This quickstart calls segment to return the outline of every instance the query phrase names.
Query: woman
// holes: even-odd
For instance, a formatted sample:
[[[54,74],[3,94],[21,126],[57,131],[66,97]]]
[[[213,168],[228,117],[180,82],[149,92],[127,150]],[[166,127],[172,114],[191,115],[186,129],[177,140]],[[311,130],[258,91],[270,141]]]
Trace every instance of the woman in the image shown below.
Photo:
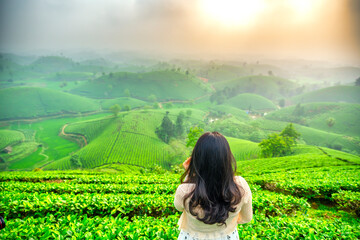
[[[176,190],[174,202],[176,209],[183,212],[178,223],[181,231],[178,240],[207,239],[239,239],[237,229],[237,224],[242,224],[251,221],[252,217],[252,197],[250,189],[245,179],[239,176],[234,177],[234,171],[236,171],[236,163],[231,151],[228,143],[224,136],[217,132],[207,132],[199,138],[193,150],[191,157],[186,160],[183,165],[186,170],[181,179],[182,184]]]

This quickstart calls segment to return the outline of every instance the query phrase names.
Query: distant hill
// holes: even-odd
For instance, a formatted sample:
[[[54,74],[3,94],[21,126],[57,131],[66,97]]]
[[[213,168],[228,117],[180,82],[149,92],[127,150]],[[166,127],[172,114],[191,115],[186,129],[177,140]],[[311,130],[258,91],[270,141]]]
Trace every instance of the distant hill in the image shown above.
[[[108,109],[112,106],[116,104],[117,104],[121,107],[123,107],[126,105],[128,105],[131,109],[143,106],[150,103],[137,99],[128,97],[120,97],[122,98],[110,99],[106,99],[100,100],[102,108],[104,109]]]
[[[210,63],[199,67],[198,74],[203,77],[208,78],[210,82],[217,82],[228,81],[242,77],[252,75],[266,75],[272,74],[277,76],[283,74],[282,70],[274,66],[265,64],[254,64],[243,62],[232,62],[223,64],[219,63]]]
[[[293,94],[293,90],[296,86],[296,84],[286,79],[278,77],[272,76],[246,76],[248,77],[243,77],[228,81],[218,82],[213,85],[217,90],[221,90],[228,89],[229,91],[233,91],[236,96],[236,93],[254,93],[260,95],[269,99],[273,99],[282,98]]]
[[[329,87],[306,93],[293,97],[291,99],[293,103],[298,103],[319,102],[341,102],[356,103],[360,103],[360,87],[358,86],[335,86],[333,87]]]
[[[80,64],[74,62],[72,59],[64,57],[58,56],[44,56],[39,58],[29,65],[28,68],[33,71],[38,72],[46,73],[55,72],[67,71]]]
[[[360,137],[360,124],[353,119],[360,119],[360,104],[340,103],[308,103],[299,106],[303,109],[301,115],[296,113],[296,106],[292,106],[284,108],[280,110],[269,113],[266,117],[268,119],[284,121],[289,122],[295,122],[314,128],[330,132],[332,132],[349,136]],[[331,117],[335,119],[335,124],[331,127],[328,126],[326,120]]]
[[[73,113],[95,111],[99,109],[99,105],[93,101],[93,100],[71,94],[43,88],[21,87],[15,87],[17,88],[0,89],[0,120],[23,118],[32,118],[62,113]]]
[[[118,73],[111,73],[95,80],[84,84],[71,90],[72,93],[94,98],[116,98],[125,96],[125,89],[129,90],[131,96],[137,98],[144,100],[147,100],[150,95],[155,95],[158,101],[171,100],[184,100],[193,99],[205,95],[210,89],[199,79],[178,72],[170,71],[155,71],[157,72],[137,73],[120,72]]]
[[[242,94],[240,94],[225,101],[224,105],[229,105],[244,110],[271,110],[276,109],[276,105],[272,102],[266,98],[256,94],[246,93]]]

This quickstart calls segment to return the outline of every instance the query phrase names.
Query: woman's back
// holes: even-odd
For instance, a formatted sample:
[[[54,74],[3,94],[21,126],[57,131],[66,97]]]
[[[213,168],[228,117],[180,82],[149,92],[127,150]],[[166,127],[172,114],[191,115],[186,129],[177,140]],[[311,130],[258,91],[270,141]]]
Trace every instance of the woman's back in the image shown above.
[[[236,228],[237,224],[248,223],[252,218],[252,198],[250,189],[245,179],[239,176],[235,176],[235,181],[238,186],[242,196],[241,200],[235,207],[235,212],[229,212],[228,218],[226,220],[225,225],[213,224],[207,224],[197,219],[197,216],[192,215],[189,211],[189,203],[190,197],[185,202],[185,208],[183,200],[185,196],[194,190],[196,184],[190,183],[184,183],[179,186],[175,194],[174,204],[177,210],[183,211],[178,223],[179,224],[179,228],[187,233],[192,237],[203,239],[218,239],[223,238],[232,234]],[[198,205],[195,209],[195,212],[198,213],[200,218],[204,215],[202,210]]]

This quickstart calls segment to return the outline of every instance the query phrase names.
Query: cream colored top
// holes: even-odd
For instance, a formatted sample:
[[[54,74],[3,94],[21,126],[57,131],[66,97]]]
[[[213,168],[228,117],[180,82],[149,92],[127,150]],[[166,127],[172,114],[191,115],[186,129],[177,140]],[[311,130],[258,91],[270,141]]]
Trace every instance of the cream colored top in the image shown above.
[[[252,196],[251,191],[248,184],[244,178],[240,176],[236,176],[235,179],[236,183],[242,187],[244,191],[240,202],[236,207],[235,212],[229,212],[229,216],[226,222],[226,226],[224,225],[220,226],[216,224],[206,224],[196,219],[188,210],[189,198],[185,201],[186,208],[184,208],[183,201],[184,196],[190,192],[195,186],[195,184],[186,183],[179,185],[176,191],[175,195],[174,204],[176,209],[183,212],[178,222],[179,229],[183,230],[189,233],[194,237],[198,238],[209,239],[215,238],[224,237],[228,234],[232,233],[236,228],[238,224],[243,224],[251,221],[253,215],[252,210]],[[200,210],[199,214],[201,217],[201,208],[196,210]]]

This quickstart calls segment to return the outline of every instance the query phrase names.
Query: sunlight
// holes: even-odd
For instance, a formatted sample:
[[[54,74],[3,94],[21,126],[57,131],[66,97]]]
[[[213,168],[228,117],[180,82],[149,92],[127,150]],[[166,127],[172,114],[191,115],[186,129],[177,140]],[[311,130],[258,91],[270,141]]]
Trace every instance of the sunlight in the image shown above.
[[[252,1],[246,0],[202,0],[202,8],[207,15],[214,19],[219,21],[225,25],[230,26],[240,26],[238,25],[244,26],[251,25],[254,21],[258,14],[265,8],[265,4],[264,0],[250,0]]]
[[[289,4],[292,9],[293,9],[297,16],[296,17],[300,20],[305,20],[309,19],[314,12],[315,14],[315,9],[319,7],[321,4],[325,2],[326,1],[320,0],[289,0],[288,4]]]

